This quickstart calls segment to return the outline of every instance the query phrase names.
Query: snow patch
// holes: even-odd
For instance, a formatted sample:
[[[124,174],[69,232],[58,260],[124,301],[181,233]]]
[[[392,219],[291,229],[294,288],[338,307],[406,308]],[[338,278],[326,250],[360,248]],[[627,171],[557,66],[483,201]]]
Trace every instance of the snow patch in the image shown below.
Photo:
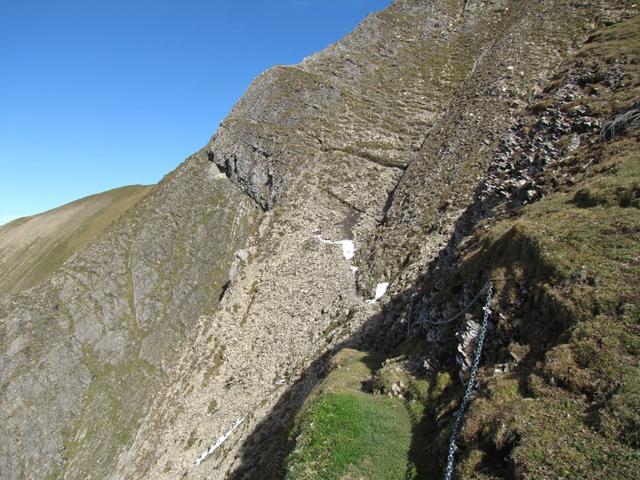
[[[336,245],[340,245],[342,249],[343,255],[345,259],[349,260],[353,258],[355,253],[355,243],[351,240],[345,240],[335,241],[323,239],[321,235],[316,235],[314,236],[322,242],[322,243]]]
[[[353,274],[355,274],[358,270],[359,268],[355,266],[351,265],[353,266],[350,266],[350,268]]]
[[[341,245],[343,253],[344,258],[348,260],[349,260],[353,258],[355,253],[355,245],[353,241],[349,240],[344,240],[337,242]]]
[[[245,419],[245,417],[239,417],[229,431],[217,438],[214,444],[209,447],[208,450],[202,453],[195,462],[194,467],[200,464],[210,455],[218,449],[240,425]]]
[[[377,302],[386,292],[389,286],[389,282],[381,282],[383,283],[378,283],[376,287],[375,292],[374,298],[366,301],[366,303],[371,304],[373,304]]]

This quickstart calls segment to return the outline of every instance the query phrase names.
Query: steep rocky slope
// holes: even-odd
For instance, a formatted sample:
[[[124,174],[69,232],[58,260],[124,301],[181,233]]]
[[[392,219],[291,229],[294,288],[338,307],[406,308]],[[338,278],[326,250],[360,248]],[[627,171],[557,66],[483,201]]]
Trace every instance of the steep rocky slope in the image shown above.
[[[452,262],[447,259],[479,215],[463,214],[493,160],[493,151],[560,63],[597,28],[637,13],[632,2],[398,0],[390,8],[369,17],[347,38],[295,66],[277,66],[257,78],[203,150],[190,158],[97,239],[36,288],[1,300],[2,438],[0,468],[7,478],[59,476],[63,478],[279,478],[289,430],[297,410],[323,373],[329,353],[374,338],[391,351],[404,338],[398,331],[407,294],[429,262],[436,261],[435,280]],[[388,307],[366,302],[380,282],[391,282]]]
[[[14,296],[5,296],[0,303],[2,355],[1,359],[2,417],[1,470],[4,478],[40,478],[64,476],[75,478],[102,478],[113,468],[109,463],[123,446],[129,442],[149,402],[166,384],[166,372],[184,340],[190,337],[201,313],[215,309],[236,251],[253,231],[259,212],[251,200],[238,192],[210,163],[202,153],[190,158],[122,216],[95,241],[72,257],[45,281]]]
[[[0,279],[0,294],[13,293],[31,287],[61,266],[72,254],[84,248],[138,201],[151,190],[151,186],[128,186],[90,196],[41,214],[18,219],[0,227],[0,269],[3,273]]]

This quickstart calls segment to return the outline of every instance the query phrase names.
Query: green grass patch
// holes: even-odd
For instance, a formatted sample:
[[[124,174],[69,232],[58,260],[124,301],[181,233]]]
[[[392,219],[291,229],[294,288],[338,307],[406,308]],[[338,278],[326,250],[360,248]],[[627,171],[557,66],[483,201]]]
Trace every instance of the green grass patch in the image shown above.
[[[305,418],[305,427],[290,458],[286,479],[340,479],[344,478],[391,479],[404,478],[407,468],[408,456],[411,440],[412,423],[402,401],[355,392],[346,392],[329,394],[319,398]]]
[[[299,415],[294,429],[295,447],[286,460],[286,480],[335,479],[362,479],[375,480],[407,478],[417,478],[417,472],[423,469],[424,452],[427,447],[425,443],[425,409],[422,403],[368,393],[373,383],[373,376],[382,365],[383,355],[344,349],[334,357],[332,371],[316,389]]]

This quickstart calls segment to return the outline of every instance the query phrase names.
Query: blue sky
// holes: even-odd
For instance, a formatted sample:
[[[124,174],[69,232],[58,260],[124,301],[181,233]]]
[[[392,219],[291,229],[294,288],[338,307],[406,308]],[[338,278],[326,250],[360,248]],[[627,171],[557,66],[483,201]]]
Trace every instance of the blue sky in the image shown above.
[[[272,65],[294,63],[337,40],[353,29],[369,13],[387,7],[392,0],[172,0],[0,0],[0,224],[21,216],[35,214],[90,194],[125,185],[155,183],[187,156],[203,146],[255,76]]]

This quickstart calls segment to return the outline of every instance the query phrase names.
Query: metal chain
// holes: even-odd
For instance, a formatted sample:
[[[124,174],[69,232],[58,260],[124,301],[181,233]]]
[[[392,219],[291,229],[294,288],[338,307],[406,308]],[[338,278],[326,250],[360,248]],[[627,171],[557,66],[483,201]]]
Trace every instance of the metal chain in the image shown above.
[[[477,380],[477,374],[484,342],[486,337],[489,319],[491,315],[490,305],[492,300],[493,290],[493,283],[489,281],[482,290],[487,290],[486,302],[483,308],[484,314],[483,321],[477,339],[470,375],[462,401],[456,414],[456,418],[454,423],[449,442],[446,471],[445,469],[444,480],[452,480],[453,474],[456,446],[456,440],[462,425],[462,419],[467,408]]]
[[[408,306],[407,325],[407,332],[406,336],[409,337],[411,328],[411,324],[413,307],[413,298],[417,294],[413,293],[411,301]]]
[[[414,323],[414,325],[418,325],[427,324],[437,326],[448,324],[454,321],[460,317],[468,311],[473,305],[490,286],[491,282],[487,282],[478,293],[462,310],[452,317],[446,320],[438,321],[427,318]],[[412,301],[409,305],[409,322],[410,324],[413,302],[413,297]],[[412,296],[415,297],[416,293]],[[428,316],[428,313],[425,314]]]

